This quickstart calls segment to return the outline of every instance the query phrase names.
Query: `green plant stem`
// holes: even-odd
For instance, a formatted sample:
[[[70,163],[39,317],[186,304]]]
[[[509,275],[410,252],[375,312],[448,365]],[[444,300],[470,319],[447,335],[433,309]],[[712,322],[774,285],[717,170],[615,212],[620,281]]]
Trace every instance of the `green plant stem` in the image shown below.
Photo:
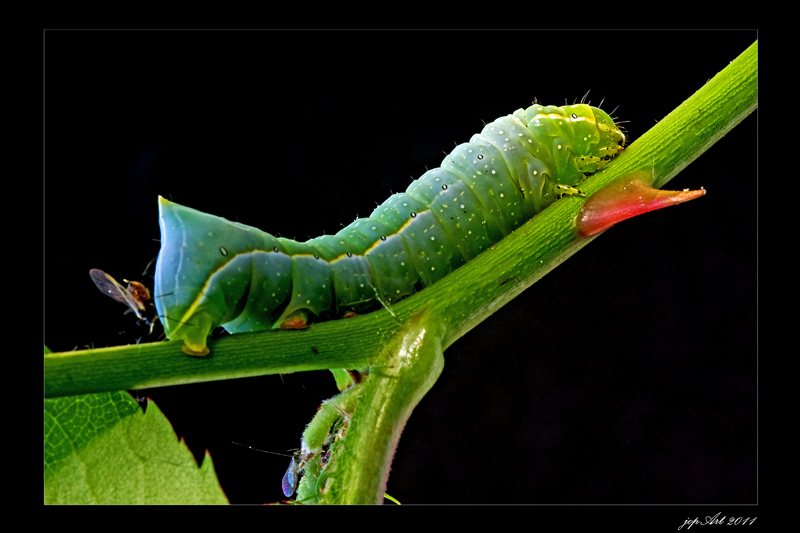
[[[574,220],[586,199],[574,196],[560,200],[487,251],[432,286],[386,310],[351,319],[321,323],[303,331],[270,331],[229,336],[209,343],[211,355],[205,358],[190,357],[181,351],[178,341],[59,353],[45,355],[45,396],[49,397],[160,386],[327,368],[365,368],[411,318],[425,308],[431,318],[442,320],[444,349],[593,239],[578,237]],[[638,140],[603,170],[581,184],[581,188],[588,196],[614,180],[635,171],[652,170],[656,175],[655,186],[662,186],[723,136],[757,107],[757,41],[721,72]]]
[[[402,430],[413,409],[432,386],[441,373],[444,365],[442,340],[443,322],[424,311],[412,319],[378,357],[370,368],[364,383],[357,385],[358,400],[341,453],[336,457],[337,469],[329,490],[322,499],[322,503],[382,503],[393,455]]]

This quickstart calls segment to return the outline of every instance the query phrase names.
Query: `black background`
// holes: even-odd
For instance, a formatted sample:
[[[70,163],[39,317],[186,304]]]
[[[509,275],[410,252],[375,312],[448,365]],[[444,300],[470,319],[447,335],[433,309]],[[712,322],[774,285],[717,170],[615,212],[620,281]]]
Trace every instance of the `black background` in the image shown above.
[[[45,32],[45,292],[45,343],[54,351],[157,340],[92,285],[87,271],[97,267],[118,278],[153,280],[141,272],[158,251],[157,196],[298,240],[336,231],[441,162],[443,155],[496,118],[530,104],[534,97],[544,104],[571,103],[585,94],[621,119],[634,141],[753,43],[757,32],[596,32],[94,31]],[[673,189],[706,187],[707,197],[618,225],[448,348],[444,373],[410,418],[397,451],[387,492],[404,503],[756,503],[756,234],[757,120],[755,112],[667,185]],[[290,459],[253,452],[230,441],[290,454],[320,401],[336,393],[330,373],[312,372],[139,391],[155,400],[198,458],[209,449],[221,483],[233,503],[262,503],[281,500],[280,481]]]

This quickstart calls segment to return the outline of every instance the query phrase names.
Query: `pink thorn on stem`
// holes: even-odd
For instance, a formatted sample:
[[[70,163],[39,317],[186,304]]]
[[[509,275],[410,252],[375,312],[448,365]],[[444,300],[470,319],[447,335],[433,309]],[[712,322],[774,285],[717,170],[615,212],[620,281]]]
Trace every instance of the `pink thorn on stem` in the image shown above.
[[[691,200],[705,195],[705,189],[689,191],[667,191],[656,189],[644,182],[639,174],[612,183],[591,196],[582,207],[578,216],[577,225],[579,233],[585,237],[593,236],[621,221],[652,211]]]

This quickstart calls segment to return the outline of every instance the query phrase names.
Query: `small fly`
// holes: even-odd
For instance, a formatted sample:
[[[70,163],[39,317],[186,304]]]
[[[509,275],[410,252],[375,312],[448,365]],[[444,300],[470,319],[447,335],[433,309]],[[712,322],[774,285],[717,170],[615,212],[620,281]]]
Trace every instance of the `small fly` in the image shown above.
[[[150,325],[151,334],[155,321],[155,310],[149,290],[141,282],[122,280],[128,284],[126,289],[111,276],[99,269],[90,269],[90,275],[91,279],[100,291],[117,301],[124,304],[128,307],[124,314],[132,312],[136,315],[139,320],[143,320]]]

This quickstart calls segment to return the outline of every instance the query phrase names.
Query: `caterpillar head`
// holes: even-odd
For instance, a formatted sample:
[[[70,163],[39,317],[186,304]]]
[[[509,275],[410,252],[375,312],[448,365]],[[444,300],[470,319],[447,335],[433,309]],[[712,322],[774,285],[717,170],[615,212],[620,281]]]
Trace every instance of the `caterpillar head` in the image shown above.
[[[564,110],[573,127],[574,139],[574,148],[573,161],[578,170],[584,174],[593,173],[601,168],[614,157],[623,151],[626,139],[624,134],[615,124],[612,118],[603,110],[583,104],[578,104],[571,106],[566,106]]]
[[[600,141],[599,146],[600,150],[605,150],[605,156],[609,159],[620,153],[624,148],[626,138],[624,134],[615,124],[613,120],[607,113],[600,109],[591,107],[593,112],[596,125],[600,135]]]

